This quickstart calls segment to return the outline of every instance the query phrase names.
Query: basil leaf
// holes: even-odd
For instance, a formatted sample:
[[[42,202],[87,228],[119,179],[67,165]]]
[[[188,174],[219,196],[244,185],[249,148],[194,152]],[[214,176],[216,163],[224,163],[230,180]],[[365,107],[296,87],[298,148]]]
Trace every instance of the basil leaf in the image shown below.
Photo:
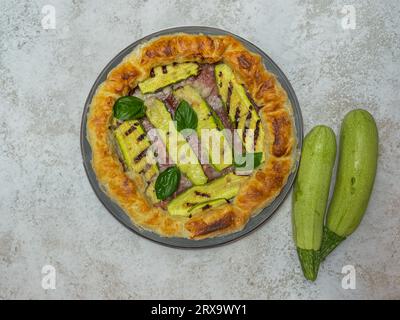
[[[114,117],[118,119],[123,121],[127,120],[138,119],[144,117],[146,108],[142,99],[132,96],[125,96],[119,98],[115,103],[113,109],[113,113]]]
[[[255,153],[246,153],[245,155],[238,157],[241,159],[237,159],[237,155],[235,155],[234,160],[234,167],[243,169],[242,168],[246,170],[251,170],[256,168],[261,164],[263,152],[257,152]],[[236,162],[238,160],[241,162]]]
[[[167,198],[173,194],[178,188],[181,176],[179,169],[175,166],[173,166],[168,168],[159,174],[156,181],[155,186],[156,195],[158,199],[163,200]]]
[[[177,129],[179,132],[184,129],[191,129],[195,130],[197,128],[198,122],[198,118],[196,113],[187,101],[183,100],[179,103],[179,104],[177,109],[175,113],[174,120],[176,121],[177,125]]]

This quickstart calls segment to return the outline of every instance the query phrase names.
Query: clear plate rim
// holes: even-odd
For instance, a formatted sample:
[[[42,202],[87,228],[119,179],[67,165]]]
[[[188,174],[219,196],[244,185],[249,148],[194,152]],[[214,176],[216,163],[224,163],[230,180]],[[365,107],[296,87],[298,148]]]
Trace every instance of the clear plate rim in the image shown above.
[[[298,168],[303,140],[303,121],[300,106],[294,90],[286,76],[276,63],[261,49],[247,40],[230,32],[218,28],[203,26],[181,26],[165,29],[152,33],[132,43],[122,50],[107,63],[96,79],[86,99],[81,119],[80,142],[83,165],[90,184],[95,194],[103,205],[120,223],[133,232],[140,236],[157,243],[168,247],[182,249],[200,249],[211,248],[228,244],[243,238],[258,229],[268,221],[282,204],[288,195],[292,187]],[[121,62],[124,57],[128,54],[136,47],[142,43],[163,35],[173,34],[175,33],[203,34],[216,35],[231,35],[243,43],[249,50],[258,54],[262,57],[264,65],[268,71],[274,74],[287,93],[292,107],[293,117],[295,122],[297,142],[296,149],[297,158],[285,185],[279,194],[268,206],[264,208],[256,215],[251,218],[242,230],[227,235],[199,240],[171,237],[163,237],[151,231],[146,230],[134,224],[128,216],[102,189],[97,180],[91,164],[91,149],[87,139],[87,133],[86,128],[87,116],[92,99],[98,87],[105,79],[109,71]]]

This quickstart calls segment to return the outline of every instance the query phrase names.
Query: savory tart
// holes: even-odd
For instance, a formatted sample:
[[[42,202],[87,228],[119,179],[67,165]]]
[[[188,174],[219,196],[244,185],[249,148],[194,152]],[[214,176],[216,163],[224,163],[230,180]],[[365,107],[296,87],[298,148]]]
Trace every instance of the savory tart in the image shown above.
[[[88,140],[92,149],[92,166],[100,184],[112,199],[119,204],[129,216],[134,224],[163,236],[199,239],[223,235],[241,230],[253,215],[257,214],[273,200],[282,190],[293,167],[296,141],[292,109],[286,93],[274,76],[265,69],[261,57],[251,52],[234,37],[186,34],[180,33],[156,38],[139,46],[108,74],[107,78],[98,88],[91,102],[87,123]]]

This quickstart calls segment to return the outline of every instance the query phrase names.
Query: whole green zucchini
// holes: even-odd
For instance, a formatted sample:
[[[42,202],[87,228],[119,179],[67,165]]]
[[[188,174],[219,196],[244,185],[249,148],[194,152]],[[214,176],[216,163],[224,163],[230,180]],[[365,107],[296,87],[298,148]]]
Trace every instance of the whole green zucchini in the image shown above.
[[[340,135],[339,158],[336,180],[333,196],[328,210],[323,242],[321,249],[321,261],[358,227],[366,210],[373,186],[377,168],[378,148],[378,133],[376,124],[371,114],[364,110],[358,109],[350,112],[346,115],[342,123]]]
[[[293,202],[293,232],[298,254],[304,275],[308,280],[315,280],[317,276],[319,267],[319,250],[321,245],[322,239],[324,218],[328,200],[331,178],[336,156],[336,138],[334,132],[329,127],[323,126],[316,126],[305,137],[298,174],[294,185]]]

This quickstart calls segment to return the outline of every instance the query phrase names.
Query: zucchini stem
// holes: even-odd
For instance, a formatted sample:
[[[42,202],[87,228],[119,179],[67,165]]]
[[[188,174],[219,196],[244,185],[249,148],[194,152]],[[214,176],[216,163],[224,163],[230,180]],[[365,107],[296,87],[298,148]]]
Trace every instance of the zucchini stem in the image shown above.
[[[324,226],[324,229],[322,242],[320,252],[320,261],[324,261],[327,256],[344,240],[346,239],[346,237],[337,235],[335,232],[331,231],[328,227]]]
[[[310,249],[304,249],[297,247],[297,250],[302,269],[305,278],[311,281],[315,281],[317,277],[320,263],[319,256],[319,251],[314,250]]]

